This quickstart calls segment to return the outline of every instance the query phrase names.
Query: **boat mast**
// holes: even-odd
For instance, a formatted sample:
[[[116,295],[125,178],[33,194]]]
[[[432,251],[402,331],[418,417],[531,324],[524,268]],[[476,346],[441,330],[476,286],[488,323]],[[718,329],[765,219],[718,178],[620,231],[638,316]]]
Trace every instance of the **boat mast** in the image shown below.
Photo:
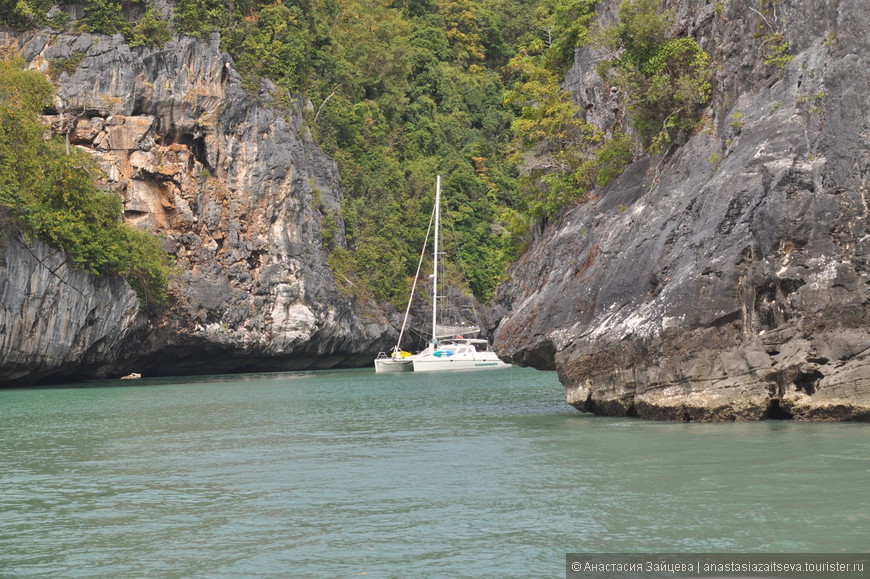
[[[432,320],[432,343],[434,344],[437,339],[437,311],[438,289],[438,266],[439,244],[440,216],[440,175],[436,175],[436,192],[434,214],[435,214],[434,233],[434,256],[433,260],[434,264],[433,272],[433,299],[432,303],[433,309]]]

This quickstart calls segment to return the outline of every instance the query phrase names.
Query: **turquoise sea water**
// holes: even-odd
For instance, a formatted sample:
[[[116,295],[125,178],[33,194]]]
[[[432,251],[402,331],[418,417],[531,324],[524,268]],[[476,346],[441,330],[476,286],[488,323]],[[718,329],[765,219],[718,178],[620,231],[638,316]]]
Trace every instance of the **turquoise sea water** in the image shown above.
[[[369,370],[139,380],[0,392],[0,577],[565,577],[565,552],[866,552],[870,543],[870,425],[784,422],[705,424],[664,423],[584,416],[565,404],[555,374],[522,369],[470,373],[378,375]]]

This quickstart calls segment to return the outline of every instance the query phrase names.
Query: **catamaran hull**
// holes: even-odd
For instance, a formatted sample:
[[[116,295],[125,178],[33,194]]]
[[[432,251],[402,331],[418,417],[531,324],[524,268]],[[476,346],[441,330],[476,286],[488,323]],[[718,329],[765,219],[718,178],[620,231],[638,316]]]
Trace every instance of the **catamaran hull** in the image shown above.
[[[414,370],[412,360],[407,358],[403,359],[396,359],[384,358],[384,359],[375,359],[375,369],[376,373],[391,373],[410,372]]]
[[[508,368],[512,366],[496,358],[477,359],[453,357],[449,358],[442,358],[432,357],[432,358],[413,360],[413,372],[453,371],[451,370],[478,370]]]

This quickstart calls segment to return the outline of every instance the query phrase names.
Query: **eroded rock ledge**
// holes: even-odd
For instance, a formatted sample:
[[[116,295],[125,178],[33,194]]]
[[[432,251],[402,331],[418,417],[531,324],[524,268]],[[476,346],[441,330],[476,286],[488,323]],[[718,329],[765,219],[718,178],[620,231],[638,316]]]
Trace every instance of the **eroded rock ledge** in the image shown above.
[[[670,420],[708,421],[789,418],[808,420],[870,420],[870,206],[867,187],[870,170],[870,17],[861,0],[778,2],[778,16],[795,58],[781,71],[748,54],[762,51],[759,16],[745,0],[733,0],[721,16],[696,2],[669,2],[688,32],[699,38],[718,63],[716,98],[710,110],[714,131],[697,135],[670,156],[637,163],[596,199],[565,214],[549,227],[511,272],[511,281],[501,289],[500,300],[510,313],[495,335],[500,354],[517,363],[558,370],[569,404],[596,414]],[[595,121],[606,127],[609,94],[588,66],[595,56],[582,50],[568,84]]]

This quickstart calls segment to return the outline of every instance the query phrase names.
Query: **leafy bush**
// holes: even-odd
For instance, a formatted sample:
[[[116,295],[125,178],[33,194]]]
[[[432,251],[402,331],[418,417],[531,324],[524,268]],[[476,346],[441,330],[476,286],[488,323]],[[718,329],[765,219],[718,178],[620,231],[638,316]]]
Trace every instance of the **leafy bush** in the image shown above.
[[[127,38],[128,43],[131,47],[154,46],[161,48],[172,39],[172,30],[170,22],[162,18],[153,7],[149,7],[136,25],[133,26]]]
[[[86,54],[83,52],[75,52],[68,57],[58,57],[50,59],[49,64],[49,74],[52,79],[56,81],[62,73],[73,74],[79,67]]]
[[[263,8],[244,19],[235,27],[226,32],[223,40],[225,48],[236,56],[236,65],[242,72],[251,88],[257,88],[261,77],[273,79],[290,90],[297,91],[304,86],[307,69],[307,47],[309,43],[307,26],[298,7],[290,7],[277,3]]]
[[[764,42],[767,48],[767,55],[765,59],[765,64],[773,66],[780,69],[785,68],[791,61],[793,57],[790,53],[790,43],[784,39],[784,35],[780,32],[775,32],[764,37]]]
[[[709,56],[692,37],[670,38],[669,31],[671,26],[669,12],[661,10],[660,0],[625,0],[619,5],[617,22],[601,30],[598,41],[618,56],[601,64],[600,71],[613,86],[617,87],[631,115],[631,123],[648,151],[655,153],[683,140],[699,125],[701,110],[711,97]]]
[[[518,54],[510,63],[520,78],[505,96],[505,102],[519,109],[512,126],[515,136],[514,161],[526,168],[519,181],[523,212],[534,221],[544,221],[584,198],[596,186],[604,186],[621,173],[632,157],[631,140],[615,127],[609,137],[587,122],[584,113],[573,101],[570,94],[561,87],[564,69],[573,59],[574,48],[589,41],[594,3],[577,0],[550,0],[540,3],[536,14],[542,36],[531,35],[526,38]],[[512,229],[516,228],[517,219],[512,218]]]
[[[610,138],[605,140],[596,152],[594,167],[594,179],[597,186],[604,187],[621,174],[631,161],[633,157],[633,141],[626,133],[616,132]]]
[[[31,27],[47,25],[60,26],[66,21],[66,13],[60,12],[57,17],[49,18],[48,11],[57,4],[56,0],[0,0],[0,25],[8,26],[18,30],[23,30]]]
[[[223,0],[178,0],[175,6],[174,21],[179,32],[197,38],[204,38],[219,30],[222,24],[226,19],[227,8]]]
[[[119,33],[128,36],[133,26],[125,19],[123,11],[123,5],[121,0],[84,0],[84,19],[87,25],[89,31],[102,34],[113,35]]]

